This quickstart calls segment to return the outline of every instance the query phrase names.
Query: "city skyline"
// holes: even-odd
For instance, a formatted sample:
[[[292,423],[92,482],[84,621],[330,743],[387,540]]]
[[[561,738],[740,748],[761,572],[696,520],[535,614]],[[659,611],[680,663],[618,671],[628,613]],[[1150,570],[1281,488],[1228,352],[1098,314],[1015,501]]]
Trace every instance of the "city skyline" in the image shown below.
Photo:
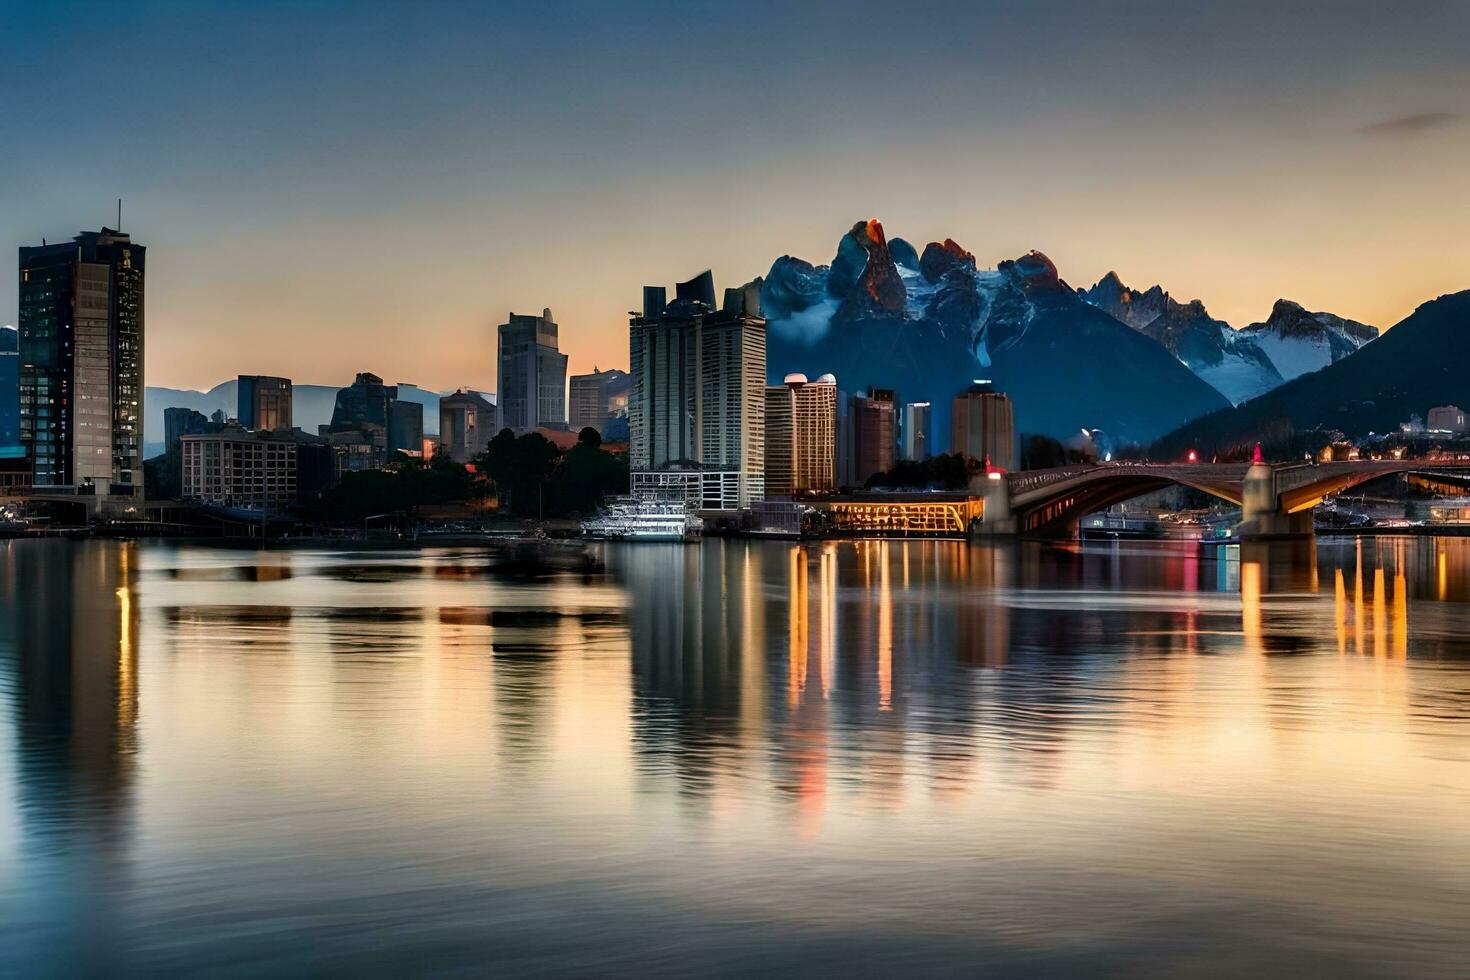
[[[24,93],[44,76],[54,98],[89,97],[94,110],[62,122],[39,100],[20,99],[0,131],[17,147],[35,130],[48,133],[48,153],[12,155],[1,195],[10,249],[112,222],[121,196],[123,229],[153,249],[147,377],[156,386],[206,389],[243,371],[340,385],[365,368],[436,391],[494,386],[495,327],[509,310],[557,309],[571,374],[627,365],[626,318],[644,281],[682,281],[709,267],[722,283],[749,281],[785,253],[828,262],[844,227],[873,215],[911,242],[956,238],[987,267],[1034,247],[1046,251],[1072,286],[1086,286],[1112,268],[1140,287],[1157,282],[1237,326],[1264,318],[1278,297],[1388,328],[1426,299],[1460,288],[1470,253],[1452,202],[1470,199],[1470,180],[1456,163],[1470,146],[1463,96],[1470,74],[1458,47],[1470,13],[1452,4],[1418,4],[1412,12],[1341,3],[1329,15],[1247,4],[1228,11],[1137,3],[1121,14],[1065,4],[1038,11],[942,6],[929,18],[896,18],[882,5],[856,5],[839,17],[806,7],[716,6],[686,13],[655,7],[544,6],[535,10],[359,5],[348,19],[330,2],[307,10],[238,6],[110,12],[98,6],[84,20],[44,7],[6,15],[17,56],[0,68],[9,90]],[[759,46],[764,68],[753,74],[706,56],[723,45]],[[0,324],[16,324],[14,267],[0,265]],[[110,52],[108,86],[62,68]],[[330,20],[334,44],[302,48]],[[689,79],[674,91],[661,82],[670,71]],[[658,51],[651,65],[629,51]],[[876,71],[885,84],[855,85]]]

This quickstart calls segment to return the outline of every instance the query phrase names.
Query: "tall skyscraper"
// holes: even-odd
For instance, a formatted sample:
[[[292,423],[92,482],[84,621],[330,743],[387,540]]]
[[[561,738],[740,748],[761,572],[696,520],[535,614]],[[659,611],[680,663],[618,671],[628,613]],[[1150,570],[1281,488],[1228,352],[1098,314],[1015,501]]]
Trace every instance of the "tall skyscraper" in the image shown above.
[[[558,328],[548,307],[541,316],[510,314],[507,323],[498,326],[498,406],[501,427],[509,428],[519,435],[540,427],[561,428],[567,424],[566,401],[567,355],[558,351]]]
[[[852,479],[855,486],[863,486],[871,476],[892,470],[896,446],[896,404],[895,393],[888,389],[870,388],[866,392],[855,395],[850,402],[848,420],[851,441]]]
[[[482,453],[496,432],[496,406],[480,393],[461,389],[440,399],[439,452],[460,463],[469,463]]]
[[[132,243],[128,235],[105,227],[99,232],[84,232],[67,243],[20,248],[19,255],[20,438],[31,464],[33,485],[76,488],[92,493],[137,496],[143,495],[142,436],[145,247]]]
[[[631,376],[626,372],[614,369],[605,371],[594,369],[594,373],[572,376],[569,385],[569,428],[574,432],[586,427],[596,428],[601,434],[609,419],[626,416],[629,397],[632,385]]]
[[[680,487],[700,508],[736,510],[764,497],[766,323],[760,312],[759,282],[725,291],[723,305],[716,306],[713,276],[708,272],[676,286],[676,300],[668,304],[664,287],[645,287],[643,312],[630,318],[630,362],[633,385],[629,406],[632,482],[635,492],[652,486]]]
[[[932,407],[930,402],[919,402],[904,404],[900,426],[901,432],[902,458],[911,461],[924,461],[932,455]]]
[[[769,386],[766,390],[766,496],[787,496],[809,492],[828,492],[835,489],[837,400],[836,378],[827,373],[810,383],[804,374],[787,374],[781,386]]]
[[[242,376],[237,379],[238,422],[245,430],[274,431],[292,429],[292,384],[290,379],[270,376]]]
[[[765,445],[764,450],[765,498],[790,497],[795,491],[796,446],[795,427],[795,395],[789,384],[795,377],[805,380],[805,375],[789,375],[781,385],[768,386],[765,390]]]
[[[991,382],[978,379],[970,388],[956,396],[952,405],[951,452],[960,453],[982,462],[988,460],[993,467],[1009,470],[1015,467],[1013,410],[1008,396],[995,390]]]

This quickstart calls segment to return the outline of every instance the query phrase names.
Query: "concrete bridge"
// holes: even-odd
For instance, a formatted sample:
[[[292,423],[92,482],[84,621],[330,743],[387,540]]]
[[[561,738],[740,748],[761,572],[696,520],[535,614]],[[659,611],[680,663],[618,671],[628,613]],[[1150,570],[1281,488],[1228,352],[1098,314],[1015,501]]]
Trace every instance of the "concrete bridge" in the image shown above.
[[[1060,537],[1076,537],[1082,516],[1171,485],[1188,486],[1242,507],[1241,537],[1248,538],[1299,537],[1313,534],[1312,510],[1326,497],[1385,475],[1408,472],[1449,476],[1470,475],[1470,460],[1395,460],[1389,459],[1325,463],[1265,464],[1201,464],[1117,462],[989,475],[983,484],[984,512],[980,533]]]

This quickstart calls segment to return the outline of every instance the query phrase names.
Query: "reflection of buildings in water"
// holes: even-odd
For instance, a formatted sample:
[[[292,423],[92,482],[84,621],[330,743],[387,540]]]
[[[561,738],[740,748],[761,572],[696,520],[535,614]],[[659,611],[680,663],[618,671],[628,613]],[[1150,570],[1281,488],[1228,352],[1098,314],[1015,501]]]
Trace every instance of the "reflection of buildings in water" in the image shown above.
[[[102,972],[107,964],[87,962],[92,949],[107,947],[98,934],[115,929],[118,880],[126,871],[134,758],[137,751],[139,608],[136,600],[137,556],[135,544],[45,540],[0,544],[0,669],[8,669],[16,716],[18,790],[23,848],[34,848],[57,872],[47,899],[73,912],[55,946],[61,960],[50,964],[60,972]]]
[[[745,542],[712,540],[696,546],[643,544],[609,550],[609,566],[628,588],[633,682],[633,746],[645,762],[671,766],[686,793],[708,796],[727,767],[751,764],[759,745],[752,729],[763,730],[766,723],[766,560],[778,552]]]

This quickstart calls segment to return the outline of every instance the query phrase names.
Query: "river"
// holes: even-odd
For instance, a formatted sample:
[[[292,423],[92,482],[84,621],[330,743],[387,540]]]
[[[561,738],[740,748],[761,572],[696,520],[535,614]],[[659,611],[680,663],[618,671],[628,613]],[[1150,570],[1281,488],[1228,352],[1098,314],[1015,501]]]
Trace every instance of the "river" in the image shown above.
[[[0,542],[0,975],[671,975],[791,972],[818,975],[1459,977],[1470,955],[1470,539],[1325,539],[1209,561],[1181,543],[979,545],[953,541],[603,545],[594,566],[570,570],[463,549],[412,551],[265,550],[66,540]]]

